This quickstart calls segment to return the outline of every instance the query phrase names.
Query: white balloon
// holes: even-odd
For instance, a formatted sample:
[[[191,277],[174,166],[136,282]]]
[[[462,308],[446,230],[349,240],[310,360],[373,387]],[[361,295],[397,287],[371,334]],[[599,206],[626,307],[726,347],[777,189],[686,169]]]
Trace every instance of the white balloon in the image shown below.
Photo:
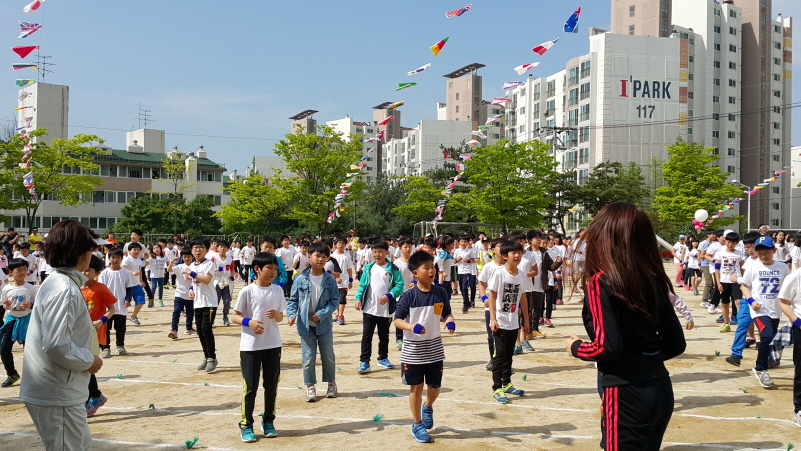
[[[696,220],[703,222],[707,220],[709,215],[707,211],[703,209],[700,209],[695,212],[694,216]]]

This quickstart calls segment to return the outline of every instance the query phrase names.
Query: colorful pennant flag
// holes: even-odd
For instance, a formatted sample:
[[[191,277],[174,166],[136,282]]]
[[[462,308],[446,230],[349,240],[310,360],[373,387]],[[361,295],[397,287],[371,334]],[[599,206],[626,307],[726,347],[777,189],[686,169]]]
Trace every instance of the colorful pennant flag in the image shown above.
[[[501,105],[505,103],[511,103],[513,99],[506,98],[494,97],[491,103],[493,105]]]
[[[381,126],[385,125],[393,119],[394,119],[394,116],[388,116],[388,117],[379,122],[378,125]]]
[[[548,41],[537,46],[532,49],[534,52],[541,56],[545,54],[559,39],[558,37],[557,39],[550,41]]]
[[[16,83],[17,86],[24,87],[28,85],[36,83],[36,81],[35,80],[25,79],[17,79],[15,83]]]
[[[579,19],[581,12],[581,6],[576,11],[572,13],[570,17],[567,20],[564,25],[564,31],[568,33],[578,33],[578,27]]]
[[[22,58],[24,59],[26,57],[32,52],[37,49],[39,49],[39,46],[15,46],[17,47],[12,47],[12,50]]]
[[[393,109],[401,106],[405,104],[405,102],[404,101],[400,101],[392,104],[387,107],[387,109]]]
[[[446,13],[446,18],[456,17],[460,16],[472,8],[472,4],[469,4],[465,6],[465,7],[450,11]]]
[[[26,38],[30,35],[41,29],[42,25],[34,23],[19,21],[20,29],[21,27],[21,32],[18,38]]]
[[[45,1],[46,0],[34,0],[24,7],[23,12],[26,13],[32,13],[38,10],[42,5]]]
[[[517,81],[513,82],[504,82],[503,87],[504,90],[510,89],[525,84],[525,82],[522,82]]]
[[[407,75],[411,76],[424,71],[430,67],[432,63],[428,63],[422,66],[417,69],[408,72]]]
[[[398,91],[412,87],[414,87],[418,84],[416,83],[398,83],[398,88],[395,90]]]
[[[18,70],[28,68],[38,69],[38,67],[36,64],[22,63],[13,63],[12,66],[14,70]]]
[[[434,57],[438,56],[438,55],[447,42],[449,38],[450,37],[447,37],[430,47],[433,53]]]
[[[514,68],[518,75],[521,75],[526,72],[533,68],[538,66],[541,63],[537,62],[533,62],[535,63],[525,64],[521,65]]]

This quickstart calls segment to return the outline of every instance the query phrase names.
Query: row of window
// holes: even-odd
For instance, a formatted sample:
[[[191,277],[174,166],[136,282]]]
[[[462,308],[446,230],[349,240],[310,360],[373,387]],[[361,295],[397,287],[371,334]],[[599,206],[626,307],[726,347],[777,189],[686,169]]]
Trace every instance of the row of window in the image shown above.
[[[34,218],[32,227],[50,228],[55,224],[62,220],[74,220],[80,222],[92,229],[103,230],[116,224],[120,218],[90,217],[53,217],[49,216],[39,217]],[[23,216],[10,216],[10,223],[12,227],[20,229],[25,229],[29,228],[27,217]]]
[[[109,165],[101,164],[98,171],[82,171],[80,167],[63,166],[62,173],[67,175],[72,174],[79,175],[83,173],[105,177],[147,179],[158,179],[162,177],[161,168],[140,167],[120,165]],[[197,181],[222,182],[222,171],[197,171]]]

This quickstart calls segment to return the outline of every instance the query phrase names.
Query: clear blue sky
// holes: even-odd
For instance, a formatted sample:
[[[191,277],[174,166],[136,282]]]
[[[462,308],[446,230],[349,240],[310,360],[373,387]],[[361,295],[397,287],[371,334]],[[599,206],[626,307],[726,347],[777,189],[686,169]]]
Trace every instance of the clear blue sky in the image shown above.
[[[587,27],[609,28],[610,0],[577,0],[569,3],[540,0],[473,0],[473,9],[461,17],[445,19],[444,12],[464,6],[469,0],[350,0],[346,1],[160,0],[48,0],[37,14],[23,14],[22,9],[28,0],[4,0],[0,6],[2,37],[7,49],[16,45],[41,45],[41,54],[53,56],[55,74],[48,76],[45,81],[70,86],[70,133],[96,133],[114,148],[123,148],[125,131],[136,129],[139,103],[156,119],[147,127],[167,130],[167,144],[191,152],[203,144],[211,159],[242,171],[254,155],[271,155],[274,143],[290,131],[288,117],[306,109],[320,110],[316,117],[319,123],[349,115],[358,120],[371,120],[371,107],[383,102],[404,100],[402,125],[413,127],[421,118],[435,119],[435,102],[444,102],[445,80],[442,75],[476,61],[487,66],[478,73],[484,76],[484,99],[500,95],[502,82],[524,79],[511,70],[519,64],[542,61],[533,73],[544,76],[564,68],[567,59],[589,52]],[[33,70],[11,71],[10,64],[21,60],[8,49],[4,59],[7,78],[0,85],[1,119],[14,118],[17,101],[15,78],[35,78]],[[774,12],[801,19],[801,0],[774,0]],[[579,34],[566,34],[561,29],[563,22],[580,4],[583,8]],[[18,39],[18,20],[43,23],[45,28],[27,39]],[[561,41],[541,58],[531,51],[533,46],[558,37]],[[801,96],[801,58],[795,60],[794,98]],[[433,58],[428,47],[447,36],[451,38],[439,57]],[[794,113],[794,144],[801,144],[801,112]],[[418,81],[418,87],[395,93],[397,82]],[[409,78],[405,73],[431,61],[430,70]],[[241,137],[250,139],[215,138],[210,136]],[[801,21],[796,34],[801,37]]]

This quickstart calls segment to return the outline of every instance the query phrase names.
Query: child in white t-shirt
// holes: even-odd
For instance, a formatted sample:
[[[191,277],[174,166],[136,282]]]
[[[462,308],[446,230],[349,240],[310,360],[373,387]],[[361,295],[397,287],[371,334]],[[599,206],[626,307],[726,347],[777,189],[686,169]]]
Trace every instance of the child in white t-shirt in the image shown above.
[[[263,252],[256,255],[252,265],[256,275],[255,281],[240,291],[232,319],[233,323],[242,325],[240,345],[240,365],[245,385],[242,401],[241,439],[245,442],[253,442],[257,440],[253,430],[253,413],[261,375],[263,379],[264,395],[264,415],[262,419],[262,431],[267,438],[278,436],[274,426],[276,401],[280,371],[280,361],[282,345],[278,323],[282,321],[287,306],[282,287],[272,283],[278,272],[277,258],[274,254]],[[259,373],[264,367],[264,375]]]
[[[801,270],[796,269],[789,275],[785,278],[778,295],[780,300],[779,307],[781,311],[793,325],[792,331],[794,347],[793,352],[795,369],[794,370],[793,396],[794,412],[793,420],[795,425],[801,427]]]
[[[106,286],[116,298],[114,309],[115,313],[109,319],[106,325],[106,337],[105,344],[100,346],[102,358],[107,358],[111,356],[110,345],[110,337],[111,329],[115,329],[116,339],[116,349],[119,355],[127,355],[124,343],[126,331],[126,318],[132,297],[133,289],[137,286],[141,291],[141,286],[137,283],[137,279],[132,277],[129,271],[121,265],[123,258],[123,251],[117,248],[109,251],[108,256],[110,266],[104,269],[100,274],[98,282]]]
[[[20,376],[15,367],[12,351],[14,342],[24,344],[30,319],[30,314],[34,304],[37,290],[32,284],[25,282],[29,272],[28,261],[24,259],[13,259],[8,266],[11,278],[11,282],[3,286],[0,302],[7,313],[5,322],[0,329],[0,357],[7,373],[7,379],[0,385],[4,388],[9,387],[19,380]]]
[[[141,244],[133,242],[127,243],[128,249],[128,255],[123,258],[121,266],[130,272],[132,289],[131,293],[134,304],[134,311],[130,317],[130,321],[139,326],[138,314],[145,303],[145,283],[142,278],[141,272],[144,266],[144,261],[140,257],[143,251]]]
[[[720,331],[723,332],[730,332],[729,322],[736,324],[736,305],[731,305],[732,311],[731,317],[729,314],[729,305],[733,299],[735,300],[740,299],[742,295],[739,283],[739,279],[742,275],[742,264],[745,260],[745,254],[735,249],[740,240],[740,236],[735,232],[729,232],[725,237],[725,247],[718,251],[715,255],[715,278],[720,296],[720,301],[722,304],[722,317],[717,320],[724,324]]]

